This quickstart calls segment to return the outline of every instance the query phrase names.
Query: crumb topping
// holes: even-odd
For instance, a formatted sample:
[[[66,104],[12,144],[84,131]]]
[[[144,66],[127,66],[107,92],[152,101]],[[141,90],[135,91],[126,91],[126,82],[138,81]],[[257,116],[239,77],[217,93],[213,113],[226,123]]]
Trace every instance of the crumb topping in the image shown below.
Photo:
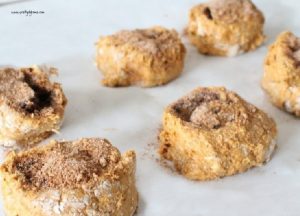
[[[138,29],[130,31],[126,30],[121,31],[111,36],[114,40],[116,46],[120,45],[129,44],[134,47],[141,50],[149,53],[155,55],[169,49],[181,49],[181,43],[175,30],[169,30],[159,27],[147,29]]]
[[[7,102],[7,104],[19,111],[22,111],[26,113],[34,113],[38,112],[44,108],[51,106],[52,99],[51,92],[51,85],[46,75],[44,74],[38,75],[33,73],[34,68],[25,68],[17,70],[12,68],[7,68],[0,70],[0,95],[2,100]]]
[[[239,124],[245,123],[248,119],[248,112],[255,112],[256,108],[253,105],[241,106],[241,100],[238,95],[232,92],[226,91],[224,89],[220,90],[213,90],[206,88],[202,88],[201,90],[195,91],[185,97],[181,99],[173,105],[173,108],[179,117],[180,116],[184,121],[190,122],[199,127],[210,129],[218,129],[222,127],[231,122],[235,122]]]
[[[228,105],[230,105],[231,104],[221,101],[210,101],[210,102],[202,104],[196,107],[196,108],[192,113],[190,119],[190,121],[198,125],[206,127],[212,129],[217,129],[224,125],[228,122],[235,120],[234,109]]]
[[[293,54],[294,59],[298,61],[299,63],[300,61],[300,49],[298,50],[293,53],[294,55]]]
[[[31,153],[16,157],[12,165],[14,171],[24,177],[23,180],[23,185],[25,189],[36,188],[40,189],[47,188],[76,188],[82,186],[83,183],[87,183],[93,179],[103,174],[113,167],[121,158],[120,152],[107,141],[103,139],[92,138],[90,139],[82,139],[78,141],[70,142],[55,142],[50,148],[45,151],[41,150],[32,151]]]
[[[206,6],[203,11],[203,12],[207,17],[207,18],[211,20],[215,19],[220,20],[226,23],[232,23],[257,14],[257,10],[255,6],[248,0],[210,0],[206,5]]]
[[[288,55],[292,57],[294,60],[300,64],[300,38],[297,37],[291,33],[289,34],[288,34],[286,43],[287,43],[289,48],[288,53]]]

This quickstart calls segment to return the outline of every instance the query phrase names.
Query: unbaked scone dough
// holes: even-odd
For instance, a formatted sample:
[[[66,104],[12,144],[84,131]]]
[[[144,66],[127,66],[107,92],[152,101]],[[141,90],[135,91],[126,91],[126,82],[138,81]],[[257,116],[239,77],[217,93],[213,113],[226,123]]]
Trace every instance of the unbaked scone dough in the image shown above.
[[[184,64],[185,48],[175,30],[171,30],[161,27],[155,27],[147,29],[124,30],[112,35],[99,38],[97,45],[96,64],[104,76],[102,83],[107,86],[114,87],[121,86],[138,85],[144,87],[150,87],[164,84],[176,78],[182,72]]]
[[[85,138],[77,141],[69,142],[61,142],[53,141],[49,144],[43,147],[35,147],[30,150],[16,154],[12,152],[1,167],[0,172],[2,179],[1,185],[5,211],[7,216],[115,216],[132,216],[137,209],[138,196],[135,184],[135,175],[136,159],[134,151],[128,151],[122,156],[118,149],[112,146],[107,140],[98,138]]]
[[[16,69],[12,68],[6,68],[0,69],[0,145],[7,146],[14,146],[18,145],[23,146],[28,146],[36,143],[44,139],[53,133],[58,131],[62,122],[67,101],[60,84],[51,82],[49,78],[50,73],[54,72],[53,68],[47,71],[34,65],[33,67]]]
[[[191,43],[195,45],[201,53],[209,55],[228,56],[232,56],[255,49],[262,44],[265,38],[263,32],[264,16],[255,6],[250,0],[212,0],[207,3],[200,4],[191,9],[189,16],[189,23],[187,29],[187,33]]]
[[[300,117],[300,38],[298,38],[290,32],[282,32],[278,37],[274,43],[270,47],[264,63],[264,75],[262,81],[262,86],[269,96],[273,104],[282,109],[299,117]]]
[[[200,180],[210,180],[243,172],[254,166],[260,166],[265,162],[269,161],[276,145],[275,140],[277,132],[275,122],[266,114],[254,106],[248,103],[235,93],[227,90],[221,87],[210,87],[208,88],[198,88],[169,106],[165,109],[163,117],[163,127],[159,137],[160,143],[160,147],[159,152],[162,158],[172,161],[178,171],[189,179]]]

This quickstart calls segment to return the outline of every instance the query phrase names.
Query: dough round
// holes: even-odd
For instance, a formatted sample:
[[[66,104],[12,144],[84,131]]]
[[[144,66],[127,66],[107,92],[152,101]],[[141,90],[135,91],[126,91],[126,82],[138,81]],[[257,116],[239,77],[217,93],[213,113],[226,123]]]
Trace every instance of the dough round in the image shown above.
[[[100,38],[97,44],[97,51],[96,62],[99,69],[104,75],[102,82],[104,85],[112,87],[122,86],[137,85],[144,87],[150,87],[164,84],[176,78],[182,72],[184,64],[185,48],[175,30],[171,30],[161,27],[155,27],[147,29],[139,29],[131,31],[124,30],[112,35]]]
[[[268,53],[265,60],[264,67],[264,75],[262,81],[262,86],[269,96],[273,104],[278,107],[296,116],[300,117],[300,38],[298,38],[290,32],[284,32],[279,35],[274,44],[270,46]]]
[[[49,79],[49,73],[53,72],[54,68],[47,72],[38,67],[34,66],[33,67],[16,69],[8,68],[0,69],[0,145],[7,146],[16,146],[14,145],[27,146],[32,145],[46,138],[54,132],[58,131],[62,122],[67,101],[59,83],[52,83]]]
[[[132,216],[137,209],[138,196],[135,185],[135,173],[136,159],[134,151],[128,151],[122,156],[118,149],[112,146],[107,140],[98,138],[86,138],[71,142],[62,142],[52,141],[48,145],[41,147],[36,147],[26,151],[17,154],[13,153],[10,154],[0,169],[0,173],[2,177],[1,191],[3,195],[4,207],[7,216],[69,216],[73,215],[88,216],[104,215],[115,216]]]
[[[198,5],[191,9],[189,16],[189,23],[187,29],[187,33],[191,43],[195,45],[201,53],[209,55],[226,56],[232,56],[255,49],[262,44],[265,38],[263,32],[264,16],[255,6],[250,0],[212,0],[207,3]]]
[[[160,143],[160,147],[159,151],[162,158],[173,161],[175,166],[178,171],[189,179],[198,180],[210,180],[243,172],[254,166],[260,166],[265,162],[269,161],[276,145],[275,140],[277,132],[275,122],[262,111],[245,101],[235,93],[227,90],[221,87],[210,87],[208,88],[198,88],[169,106],[165,109],[163,117],[163,127],[159,137]]]

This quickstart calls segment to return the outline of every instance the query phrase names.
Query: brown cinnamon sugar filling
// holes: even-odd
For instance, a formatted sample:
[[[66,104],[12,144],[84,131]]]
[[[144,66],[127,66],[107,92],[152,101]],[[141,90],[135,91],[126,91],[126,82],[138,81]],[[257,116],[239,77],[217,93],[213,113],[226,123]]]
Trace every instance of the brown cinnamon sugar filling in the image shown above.
[[[172,107],[178,116],[185,121],[190,122],[199,127],[210,129],[217,129],[222,127],[231,122],[244,122],[248,119],[246,107],[239,106],[238,107],[236,103],[238,99],[234,93],[222,93],[214,92],[208,89],[204,88],[201,92],[195,92],[181,99],[176,103]],[[256,108],[252,107],[253,111]]]
[[[23,177],[23,185],[25,189],[36,188],[36,189],[45,188],[69,188],[80,187],[81,183],[86,183],[104,173],[108,170],[113,168],[115,164],[119,161],[121,157],[120,152],[107,141],[102,139],[94,138],[89,139],[84,139],[73,142],[57,142],[45,151],[37,151],[26,154],[16,158],[12,166],[13,172],[17,173]]]
[[[33,68],[26,68],[18,70],[11,68],[8,68],[0,70],[0,94],[2,99],[9,105],[13,108],[19,111],[27,113],[34,113],[38,112],[44,108],[52,106],[52,88],[50,82],[45,74],[40,74],[38,75],[33,73]]]

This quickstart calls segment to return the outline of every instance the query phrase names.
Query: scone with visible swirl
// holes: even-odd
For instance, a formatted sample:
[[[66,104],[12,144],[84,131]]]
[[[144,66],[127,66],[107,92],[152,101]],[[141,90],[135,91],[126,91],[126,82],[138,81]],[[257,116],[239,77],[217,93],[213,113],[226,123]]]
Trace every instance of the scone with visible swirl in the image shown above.
[[[46,138],[54,132],[58,131],[62,122],[67,101],[60,84],[51,82],[49,78],[50,73],[57,71],[52,67],[48,72],[39,67],[35,66],[32,67],[16,69],[12,68],[6,68],[0,69],[0,145],[7,146],[16,146],[27,147],[37,143]]]
[[[265,38],[263,32],[264,16],[255,6],[250,0],[210,0],[209,2],[197,5],[191,9],[189,16],[189,23],[187,29],[187,33],[191,43],[195,45],[201,53],[209,55],[226,56],[232,56],[255,49],[262,44]]]
[[[128,151],[122,156],[118,149],[112,146],[107,140],[98,138],[85,138],[71,142],[61,142],[53,141],[49,144],[43,147],[35,147],[31,149],[17,154],[11,153],[1,167],[0,172],[2,179],[1,185],[5,211],[7,216],[75,216],[73,215],[88,216],[104,215],[113,216],[132,216],[137,209],[138,196],[135,185],[135,168],[136,160],[134,151]]]
[[[265,162],[269,161],[276,145],[275,140],[277,132],[275,122],[262,111],[245,101],[235,93],[227,90],[221,87],[210,87],[208,88],[198,88],[169,106],[165,109],[163,117],[163,127],[159,136],[160,144],[159,152],[162,158],[172,161],[178,171],[189,179],[200,180],[210,180],[243,172],[252,167],[261,165]]]
[[[262,86],[269,96],[272,103],[276,106],[296,116],[300,117],[300,38],[297,38],[293,33],[289,32],[282,32],[276,40],[270,47],[264,63],[264,75],[262,81]]]
[[[97,45],[96,64],[104,76],[102,83],[106,86],[114,87],[123,86],[136,85],[144,87],[150,87],[165,84],[179,76],[183,69],[185,53],[186,53],[185,48],[175,30],[171,30],[161,27],[147,28],[149,29],[124,30],[112,35],[99,38]]]

